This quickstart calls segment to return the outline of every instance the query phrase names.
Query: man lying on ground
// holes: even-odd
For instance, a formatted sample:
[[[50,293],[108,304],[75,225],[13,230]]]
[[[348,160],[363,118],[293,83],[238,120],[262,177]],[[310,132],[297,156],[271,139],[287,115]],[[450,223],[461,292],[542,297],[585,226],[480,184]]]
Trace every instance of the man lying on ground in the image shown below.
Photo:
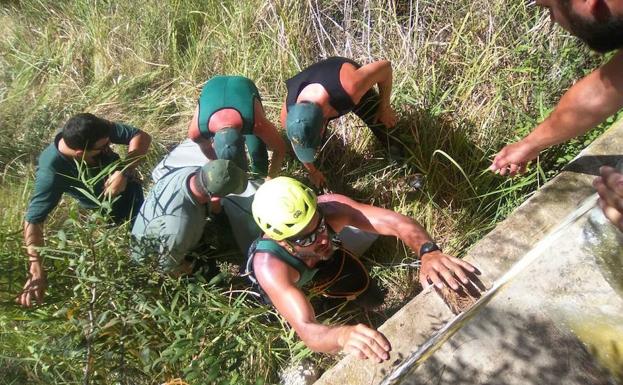
[[[623,51],[619,48],[623,48],[623,0],[597,0],[587,1],[565,0],[537,0],[535,4],[549,9],[551,19],[582,40],[593,50],[602,53],[618,50],[607,63],[586,76],[575,84],[564,94],[551,114],[526,137],[518,142],[507,145],[496,155],[490,169],[502,175],[513,175],[524,172],[528,162],[536,158],[539,153],[549,147],[583,134],[623,108]],[[623,174],[605,166],[600,171],[601,177],[594,182],[601,198],[600,203],[609,219],[623,232],[621,217],[623,210]]]
[[[147,152],[152,138],[147,133],[128,125],[111,122],[88,113],[81,113],[70,118],[51,144],[40,155],[37,168],[33,193],[25,216],[24,229],[24,236],[29,262],[29,275],[22,292],[15,301],[24,306],[31,306],[34,299],[42,302],[47,284],[46,275],[38,249],[44,245],[43,224],[48,215],[58,204],[64,192],[78,200],[81,206],[88,208],[97,208],[97,205],[79,190],[90,190],[79,178],[79,167],[83,170],[89,178],[93,178],[110,165],[117,162],[118,166],[110,175],[96,183],[93,189],[95,195],[104,195],[113,198],[111,217],[115,223],[121,223],[127,220],[133,220],[143,201],[143,193],[141,184],[133,171],[141,159]],[[128,155],[124,161],[119,162],[120,157],[109,148],[111,143],[128,145]]]
[[[311,182],[318,187],[327,183],[323,174],[313,165],[323,139],[326,135],[326,129],[329,121],[344,115],[351,111],[361,118],[394,159],[402,158],[402,146],[388,134],[388,130],[396,125],[396,115],[390,104],[390,99],[392,88],[392,70],[391,63],[385,60],[373,62],[363,66],[349,59],[341,57],[331,57],[310,66],[286,81],[287,94],[281,110],[281,125],[285,129],[297,157],[308,171]],[[378,84],[378,93],[373,89]]]
[[[310,188],[293,179],[286,177],[278,177],[263,184],[256,193],[252,207],[254,219],[265,234],[250,248],[247,269],[254,281],[258,283],[261,291],[293,328],[306,345],[316,352],[336,353],[342,351],[380,362],[389,358],[390,344],[383,334],[363,324],[335,326],[323,325],[316,320],[314,310],[302,289],[310,283],[312,292],[321,293],[326,290],[334,296],[352,299],[358,295],[365,296],[371,284],[367,273],[360,263],[342,250],[336,235],[349,225],[369,233],[394,236],[400,239],[419,255],[421,262],[419,279],[423,286],[435,285],[440,288],[448,285],[455,290],[471,283],[468,275],[477,270],[466,262],[443,253],[423,228],[413,219],[392,211],[357,202],[343,195],[328,194],[317,197]]]

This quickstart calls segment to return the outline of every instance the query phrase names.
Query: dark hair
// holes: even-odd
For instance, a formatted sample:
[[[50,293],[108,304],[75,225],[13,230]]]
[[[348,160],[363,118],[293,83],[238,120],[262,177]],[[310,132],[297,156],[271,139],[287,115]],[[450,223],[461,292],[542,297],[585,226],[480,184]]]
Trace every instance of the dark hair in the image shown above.
[[[109,137],[113,123],[89,113],[80,113],[71,117],[64,126],[62,132],[62,137],[68,147],[74,150],[87,150],[92,149],[98,140]]]

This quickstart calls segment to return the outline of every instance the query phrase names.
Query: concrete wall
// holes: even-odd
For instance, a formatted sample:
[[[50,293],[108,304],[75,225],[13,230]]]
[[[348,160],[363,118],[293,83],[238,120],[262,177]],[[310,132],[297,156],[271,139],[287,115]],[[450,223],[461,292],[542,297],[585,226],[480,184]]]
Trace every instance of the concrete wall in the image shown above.
[[[613,383],[601,366],[623,364],[622,354],[615,340],[623,335],[623,320],[613,322],[612,314],[623,314],[623,303],[612,287],[612,280],[599,271],[604,265],[593,257],[589,258],[579,249],[586,226],[585,219],[573,226],[555,247],[548,249],[539,261],[552,263],[537,263],[507,289],[499,295],[474,319],[424,364],[402,379],[402,384],[555,384],[592,384]],[[514,264],[594,191],[591,184],[601,165],[615,165],[623,156],[623,124],[618,123],[586,149],[559,175],[544,186],[470,250],[465,259],[479,267],[482,272],[481,279],[488,287]],[[347,356],[315,383],[320,385],[377,384],[409,355],[455,315],[433,290],[427,290],[416,297],[384,324],[380,329],[389,339],[393,346],[392,357],[388,362],[377,364]],[[590,303],[610,306],[602,319],[577,316],[582,308],[589,314],[603,310],[598,307],[586,307]],[[596,351],[596,344],[615,346],[607,353]],[[600,366],[593,358],[608,355]],[[622,250],[620,245],[611,247],[615,253]],[[599,336],[588,337],[598,331]]]

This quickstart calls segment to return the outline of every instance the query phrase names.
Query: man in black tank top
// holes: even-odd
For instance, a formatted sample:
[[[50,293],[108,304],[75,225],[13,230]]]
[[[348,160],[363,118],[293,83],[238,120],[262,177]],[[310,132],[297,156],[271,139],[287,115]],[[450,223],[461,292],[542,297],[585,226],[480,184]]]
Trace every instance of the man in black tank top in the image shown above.
[[[387,134],[388,129],[394,127],[396,123],[395,113],[390,105],[390,100],[392,85],[392,73],[391,62],[384,60],[375,62],[362,66],[352,60],[341,57],[331,57],[310,66],[286,81],[287,95],[281,111],[281,122],[286,131],[297,157],[308,170],[311,182],[318,187],[325,184],[325,177],[313,164],[329,121],[352,111],[363,120],[387,150],[392,158],[399,158],[402,154],[401,144]],[[375,92],[374,85],[378,85],[379,92]]]

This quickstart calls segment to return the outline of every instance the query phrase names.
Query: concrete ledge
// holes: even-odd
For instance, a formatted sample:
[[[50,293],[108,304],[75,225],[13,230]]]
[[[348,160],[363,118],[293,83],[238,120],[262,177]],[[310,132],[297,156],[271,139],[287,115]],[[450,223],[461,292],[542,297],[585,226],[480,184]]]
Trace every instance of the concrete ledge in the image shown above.
[[[594,193],[591,183],[600,166],[607,165],[614,166],[623,156],[623,122],[618,122],[586,149],[557,176],[545,185],[481,240],[467,253],[465,259],[478,266],[482,273],[481,279],[488,287],[534,246],[539,240],[551,230],[564,218],[576,208],[578,204]],[[413,352],[437,330],[454,316],[434,291],[427,290],[414,298],[402,309],[378,328],[388,337],[393,347],[392,356],[389,361],[381,364],[346,357],[335,366],[323,374],[316,385],[377,384],[404,358]],[[553,335],[561,335],[561,331],[556,331]],[[575,339],[570,345],[577,346]],[[550,329],[549,325],[543,329]]]

